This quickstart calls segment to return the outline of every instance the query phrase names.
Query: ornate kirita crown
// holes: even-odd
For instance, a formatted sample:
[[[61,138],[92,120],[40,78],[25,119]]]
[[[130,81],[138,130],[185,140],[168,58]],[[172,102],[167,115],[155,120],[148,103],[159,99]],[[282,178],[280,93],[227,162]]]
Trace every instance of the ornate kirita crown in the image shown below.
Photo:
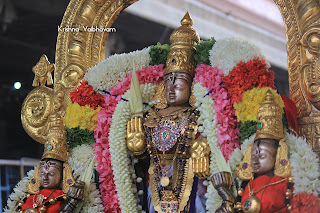
[[[42,159],[54,159],[59,160],[63,162],[65,162],[68,160],[68,156],[66,140],[66,132],[63,126],[63,121],[57,115],[53,114],[49,117],[49,128],[47,136],[47,139],[44,148],[44,153],[42,157]]]
[[[282,117],[283,111],[280,107],[274,100],[272,92],[268,89],[267,94],[265,100],[261,105],[258,111],[257,119],[258,121],[255,140],[262,139],[274,139],[278,141],[285,138],[284,137],[283,128]]]
[[[169,54],[167,60],[166,65],[167,67],[165,73],[166,74],[174,72],[181,72],[191,74],[189,75],[194,76],[194,67],[195,63],[194,60],[195,48],[194,46],[198,43],[200,39],[198,34],[191,26],[193,25],[193,21],[190,16],[188,12],[187,12],[181,21],[181,26],[173,31],[170,37],[171,46]]]

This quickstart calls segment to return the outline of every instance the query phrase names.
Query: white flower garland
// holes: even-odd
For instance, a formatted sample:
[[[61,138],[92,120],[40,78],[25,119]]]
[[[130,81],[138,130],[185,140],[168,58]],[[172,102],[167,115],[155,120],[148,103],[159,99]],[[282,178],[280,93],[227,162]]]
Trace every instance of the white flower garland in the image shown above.
[[[212,67],[217,67],[223,70],[225,76],[227,76],[229,73],[240,61],[247,62],[254,59],[255,57],[259,57],[261,59],[265,59],[265,56],[261,52],[260,48],[250,42],[234,38],[224,38],[226,39],[217,40],[212,49],[209,53],[209,59]],[[266,61],[267,66],[270,67],[270,63]]]
[[[130,162],[130,154],[127,148],[126,143],[126,130],[127,122],[130,118],[130,113],[129,102],[121,100],[118,104],[112,117],[113,122],[112,122],[109,133],[109,140],[111,160],[113,171],[114,176],[114,180],[118,195],[120,208],[122,213],[131,213],[138,212],[140,209],[137,203],[136,195],[137,191],[135,186],[136,176],[133,166],[134,162]],[[144,84],[140,85],[142,98],[143,102],[150,102],[156,91],[157,85],[151,84]],[[130,91],[129,89],[122,97],[128,100]],[[146,107],[145,110],[149,110]]]
[[[319,160],[316,155],[312,150],[309,144],[307,144],[306,139],[301,138],[287,132],[286,137],[286,142],[290,149],[290,157],[289,159],[293,168],[292,173],[294,180],[294,194],[301,193],[312,193],[316,196],[318,196],[318,192],[317,190],[320,186],[320,182],[318,178],[320,176],[319,167]]]
[[[202,136],[206,137],[211,150],[215,147],[219,147],[217,135],[216,116],[214,108],[214,102],[209,95],[205,96],[207,93],[207,89],[200,84],[199,82],[194,85],[193,93],[196,99],[196,106],[200,112],[200,116],[198,119],[198,123],[203,125],[198,129]],[[217,191],[214,187],[211,181],[208,181],[207,192],[205,196],[207,199],[206,204],[206,208],[207,212],[215,212],[217,208],[219,208],[222,202],[222,200]],[[208,179],[214,174],[220,172],[217,166],[216,158],[211,154],[210,161],[210,175]]]
[[[94,152],[94,148],[90,145],[86,144],[82,144],[82,145],[76,147],[71,150],[71,155],[68,161],[69,165],[70,165],[74,172],[74,177],[80,176],[79,179],[81,179],[86,169],[89,165],[91,161],[95,156]],[[89,191],[85,192],[84,197],[83,206],[81,210],[81,212],[85,213],[86,212],[95,212],[99,213],[99,212],[103,213],[104,212],[104,208],[102,203],[101,196],[99,191],[96,187],[96,185],[94,181],[94,178],[92,178],[89,188]],[[96,161],[94,167],[96,167],[97,163]]]
[[[319,167],[319,160],[316,156],[311,147],[307,144],[306,140],[302,138],[286,132],[285,134],[286,142],[289,147],[289,160],[292,166],[292,175],[294,179],[294,194],[301,193],[312,193],[316,196],[318,196],[317,190],[320,186],[320,182],[317,178],[320,176]],[[249,138],[245,140],[241,146],[241,150],[237,149],[231,154],[229,158],[229,162],[235,175],[237,167],[241,163],[245,153],[250,144],[253,144],[255,136],[255,134]]]
[[[96,91],[100,90],[104,90],[109,91],[112,86],[116,85],[120,82],[122,82],[127,75],[134,69],[136,70],[140,70],[149,66],[150,58],[149,52],[150,46],[141,50],[134,51],[129,53],[117,54],[113,55],[102,61],[93,67],[92,66],[86,74],[85,74],[84,78]]]
[[[27,174],[26,178],[25,176],[21,181],[20,180],[17,184],[10,195],[7,201],[7,205],[4,209],[4,213],[15,213],[18,206],[17,207],[17,203],[23,199],[26,196],[27,192],[27,183],[29,183],[33,175],[34,171],[35,170],[30,170]]]

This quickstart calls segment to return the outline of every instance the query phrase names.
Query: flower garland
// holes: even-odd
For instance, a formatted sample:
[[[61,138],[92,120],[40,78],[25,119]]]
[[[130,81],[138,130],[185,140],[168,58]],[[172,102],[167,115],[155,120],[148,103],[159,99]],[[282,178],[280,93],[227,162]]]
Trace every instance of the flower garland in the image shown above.
[[[100,111],[97,124],[98,127],[94,130],[96,142],[94,145],[96,157],[98,164],[96,169],[99,175],[100,190],[105,209],[105,212],[121,212],[115,185],[114,182],[114,178],[111,163],[111,158],[109,148],[109,131],[112,121],[112,116],[115,110],[117,104],[121,97],[116,97],[108,95],[105,95],[104,102]]]
[[[80,84],[74,91],[70,92],[70,99],[72,103],[77,103],[81,106],[83,106],[87,105],[94,109],[95,109],[103,103],[103,99],[104,99],[103,95],[100,94],[94,91],[93,87],[90,84],[89,86],[87,81],[83,81],[85,82],[81,82]]]
[[[285,106],[281,97],[277,92],[277,91],[269,87],[264,87],[262,88],[254,88],[250,90],[248,90],[243,93],[242,92],[242,97],[241,101],[234,103],[234,108],[236,109],[236,113],[237,119],[239,122],[248,121],[257,121],[257,113],[259,108],[261,104],[265,99],[267,91],[269,90],[272,92],[275,102],[282,108]]]
[[[117,54],[113,55],[102,61],[95,66],[90,68],[88,72],[85,74],[84,79],[93,87],[95,91],[104,91],[102,90],[108,91],[112,86],[116,85],[124,79],[133,69],[138,70],[149,66],[150,58],[149,52],[150,46],[141,50],[128,53],[121,54]]]
[[[258,57],[261,59],[265,59],[265,56],[261,52],[260,48],[253,44],[239,39],[233,38],[224,38],[226,39],[217,40],[213,47],[210,51],[209,59],[212,66],[223,70],[225,76],[229,75],[229,72],[241,61],[246,63],[255,58]],[[270,67],[270,64],[266,61],[267,67]]]
[[[98,165],[97,170],[99,174],[100,189],[106,212],[115,210],[120,211],[120,207],[112,170],[110,150],[109,141],[109,135],[110,127],[113,121],[112,117],[121,95],[123,95],[130,87],[130,83],[132,74],[129,74],[124,80],[117,85],[111,88],[111,95],[120,95],[117,97],[112,96],[108,95],[105,95],[105,103],[101,105],[103,106],[99,113],[98,122],[98,127],[95,131],[95,135],[96,143],[95,142],[96,156],[98,161]],[[136,72],[139,80],[140,84],[146,84],[154,82],[159,83],[162,79],[164,71],[163,70],[163,65],[156,65],[141,70]],[[150,102],[151,98],[146,100],[143,96],[143,102]],[[152,95],[145,95],[146,98]]]
[[[270,87],[275,89],[274,82],[274,71],[268,71],[268,68],[264,60],[260,60],[259,58],[256,58],[245,63],[241,61],[231,70],[228,76],[223,76],[222,80],[225,86],[229,93],[232,97],[232,101],[235,102],[241,101],[241,96],[243,92],[254,87],[260,87],[258,88],[266,87]]]
[[[211,91],[209,95],[214,101],[214,109],[216,113],[217,124],[218,128],[218,142],[224,156],[227,161],[229,156],[234,149],[239,147],[240,140],[239,137],[239,130],[237,127],[237,121],[235,115],[235,110],[232,105],[230,97],[224,86],[220,84],[222,80],[223,75],[222,70],[208,66],[208,65],[203,64],[196,67],[195,71],[196,73],[194,79],[195,82],[199,82],[202,86],[206,88],[207,92]],[[207,94],[205,93],[203,96]]]
[[[84,174],[86,169],[89,165],[90,164],[90,160],[88,160],[94,158],[94,150],[92,146],[87,144],[83,144],[71,150],[71,155],[68,161],[74,172],[74,176],[80,176],[79,178],[81,179],[83,174]],[[101,196],[98,189],[97,190],[96,185],[94,181],[94,177],[93,177],[90,184],[89,189],[88,191],[85,191],[83,205],[81,212],[85,213],[86,212],[95,212],[100,213],[104,212],[104,208],[102,204]]]
[[[194,85],[193,92],[196,100],[196,104],[200,113],[198,120],[199,125],[203,125],[199,127],[199,132],[201,132],[201,135],[207,138],[210,149],[213,149],[218,146],[217,130],[216,121],[216,114],[214,108],[214,102],[210,96],[206,96],[207,92],[207,88],[202,86],[199,82]],[[204,195],[207,199],[206,204],[206,208],[208,212],[214,212],[221,204],[222,200],[215,189],[209,180],[207,188],[207,193]],[[210,157],[210,176],[215,173],[220,172],[215,158],[212,154]]]
[[[135,194],[137,190],[135,186],[133,177],[135,177],[134,170],[128,156],[130,155],[126,146],[126,126],[127,122],[130,118],[130,114],[129,103],[125,101],[121,100],[118,104],[112,117],[113,122],[110,127],[109,137],[109,141],[112,169],[113,167],[114,180],[118,195],[121,212],[130,213],[137,212],[138,210],[137,202]],[[151,101],[151,100],[155,93],[157,86],[153,84],[145,84],[141,86],[142,99]],[[129,90],[122,97],[129,99]]]
[[[7,201],[7,205],[4,209],[4,213],[15,213],[18,206],[17,207],[17,203],[23,199],[27,194],[27,183],[29,183],[33,175],[34,171],[35,170],[30,170],[27,174],[26,178],[25,176],[21,181],[20,180],[14,188],[12,193],[10,194],[8,199]]]
[[[318,195],[317,189],[320,185],[320,181],[317,179],[320,175],[319,168],[319,160],[316,155],[312,150],[312,149],[307,143],[305,139],[296,136],[290,133],[285,132],[285,136],[286,142],[289,147],[289,159],[292,166],[293,167],[291,172],[294,180],[294,189],[293,194],[300,197],[295,199],[301,199],[301,197],[305,197],[309,194],[312,194],[317,197]],[[250,144],[253,144],[256,133],[242,143],[241,149],[236,149],[230,156],[229,162],[233,171],[236,175],[236,170],[243,158],[246,151]],[[237,178],[238,182],[240,180]],[[297,202],[296,200],[292,202]],[[296,203],[293,205],[297,205]]]
[[[96,127],[97,126],[98,114],[101,108],[100,106],[95,109],[95,110],[90,107],[89,105],[81,106],[77,103],[69,103],[66,110],[65,123],[66,127],[69,128],[74,128],[79,127],[83,129],[88,129],[89,131],[93,131]]]
[[[315,212],[313,213],[320,212],[319,198],[317,197],[313,194],[302,193],[297,195],[292,198],[291,202],[292,210],[293,208],[292,213],[311,212]]]
[[[160,65],[151,66],[146,68],[141,69],[140,71],[136,71],[136,72],[140,85],[146,83],[154,83],[159,84],[163,77],[164,72],[163,68],[164,64],[160,64]],[[132,76],[131,72],[123,81],[117,84],[117,85],[110,88],[110,93],[113,95],[122,95],[130,88],[130,84]]]

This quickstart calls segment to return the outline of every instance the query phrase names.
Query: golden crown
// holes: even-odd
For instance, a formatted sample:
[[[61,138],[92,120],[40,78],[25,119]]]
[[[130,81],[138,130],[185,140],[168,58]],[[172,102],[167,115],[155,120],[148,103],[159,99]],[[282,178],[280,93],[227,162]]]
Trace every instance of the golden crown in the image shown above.
[[[192,77],[194,74],[194,69],[195,63],[194,58],[195,50],[195,46],[200,40],[198,33],[191,27],[193,25],[193,21],[190,16],[188,12],[187,12],[181,21],[181,26],[173,31],[170,37],[171,46],[169,54],[167,60],[166,65],[167,67],[165,73],[166,74],[174,72],[181,72],[190,74]]]
[[[47,138],[44,149],[44,153],[42,157],[42,159],[46,159],[47,158],[59,160],[63,162],[65,162],[68,160],[68,156],[66,140],[66,132],[64,128],[62,119],[56,115],[54,114],[49,117],[49,128],[47,136]]]
[[[282,118],[283,110],[274,100],[273,93],[269,90],[268,89],[267,94],[265,100],[261,105],[258,111],[257,119],[258,121],[255,140],[262,139],[274,139],[278,141],[279,141],[284,138],[283,127]]]

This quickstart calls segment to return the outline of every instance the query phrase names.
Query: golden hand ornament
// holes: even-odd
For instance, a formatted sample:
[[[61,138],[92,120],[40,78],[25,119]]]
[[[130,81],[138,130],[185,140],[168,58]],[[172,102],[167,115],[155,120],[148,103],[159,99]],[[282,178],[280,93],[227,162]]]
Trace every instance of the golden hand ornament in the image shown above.
[[[140,155],[144,153],[146,149],[145,136],[142,126],[142,118],[138,117],[134,117],[136,118],[132,118],[127,124],[127,146],[130,151],[135,155]]]
[[[209,170],[210,172],[209,165],[209,160],[210,148],[208,144],[207,143],[207,139],[205,138],[197,138],[199,139],[195,140],[190,148],[190,150],[192,161],[193,167],[193,171],[197,177],[201,178],[205,178],[210,175]]]

